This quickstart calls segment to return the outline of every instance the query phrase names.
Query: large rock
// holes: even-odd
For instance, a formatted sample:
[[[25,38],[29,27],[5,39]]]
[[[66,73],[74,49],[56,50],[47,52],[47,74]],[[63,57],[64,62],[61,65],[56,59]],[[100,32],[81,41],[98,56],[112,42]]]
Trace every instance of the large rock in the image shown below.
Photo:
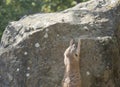
[[[61,82],[64,75],[64,71],[63,54],[68,45],[71,38],[73,38],[77,41],[78,37],[82,39],[81,50],[81,63],[80,61],[81,73],[82,87],[120,87],[120,35],[119,37],[120,31],[120,0],[92,0],[87,2],[78,4],[74,7],[61,12],[55,13],[47,13],[30,15],[22,18],[18,21],[11,22],[6,28],[2,37],[0,51],[0,87],[61,87]]]

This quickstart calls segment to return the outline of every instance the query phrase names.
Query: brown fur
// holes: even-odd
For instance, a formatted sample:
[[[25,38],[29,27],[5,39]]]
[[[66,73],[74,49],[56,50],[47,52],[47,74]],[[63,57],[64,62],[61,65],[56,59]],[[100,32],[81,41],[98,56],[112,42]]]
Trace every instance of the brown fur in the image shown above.
[[[73,40],[71,40],[70,43],[69,47],[68,47],[64,53],[64,59],[65,69],[65,73],[62,85],[62,87],[81,87],[81,82],[80,69],[79,65],[80,59],[80,48],[81,40],[79,40],[77,48],[73,42]]]

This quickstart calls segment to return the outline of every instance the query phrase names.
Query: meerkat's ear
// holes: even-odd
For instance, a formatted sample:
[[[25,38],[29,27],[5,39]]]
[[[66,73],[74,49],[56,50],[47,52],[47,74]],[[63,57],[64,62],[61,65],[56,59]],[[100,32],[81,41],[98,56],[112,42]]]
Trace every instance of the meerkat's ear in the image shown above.
[[[71,38],[69,46],[72,46],[74,42],[73,38],[72,40]]]
[[[77,50],[77,54],[80,55],[80,51],[81,45],[81,39],[79,39],[78,42]]]

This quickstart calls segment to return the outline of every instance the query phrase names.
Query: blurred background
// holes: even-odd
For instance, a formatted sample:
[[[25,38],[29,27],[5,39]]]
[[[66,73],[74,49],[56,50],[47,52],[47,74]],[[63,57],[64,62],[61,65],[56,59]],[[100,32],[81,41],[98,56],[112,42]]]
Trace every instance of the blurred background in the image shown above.
[[[18,20],[25,15],[28,15],[36,13],[51,12],[61,11],[68,8],[73,6],[81,2],[89,1],[87,0],[0,0],[0,40],[2,35],[2,34],[5,28],[8,24],[9,22]]]

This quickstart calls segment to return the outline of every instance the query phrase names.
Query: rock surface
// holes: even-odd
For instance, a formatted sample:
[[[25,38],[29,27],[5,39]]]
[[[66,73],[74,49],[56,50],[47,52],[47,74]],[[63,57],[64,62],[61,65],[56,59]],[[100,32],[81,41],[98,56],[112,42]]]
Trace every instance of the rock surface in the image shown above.
[[[120,87],[120,34],[120,0],[92,0],[87,2],[78,4],[74,7],[61,12],[51,13],[47,13],[30,15],[20,19],[20,20],[9,23],[5,30],[1,40],[0,55],[0,87],[61,87],[61,82],[64,75],[64,71],[63,54],[65,50],[68,46],[70,39],[73,38],[77,41],[78,37],[82,39],[81,52],[81,63],[80,61],[81,73],[82,87]]]

